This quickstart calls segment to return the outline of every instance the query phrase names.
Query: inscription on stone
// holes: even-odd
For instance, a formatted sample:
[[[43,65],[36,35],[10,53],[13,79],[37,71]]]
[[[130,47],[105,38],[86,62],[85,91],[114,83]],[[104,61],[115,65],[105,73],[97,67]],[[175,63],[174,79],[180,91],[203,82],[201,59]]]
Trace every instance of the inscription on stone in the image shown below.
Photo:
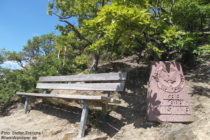
[[[185,84],[185,80],[182,69],[180,63],[174,62],[168,62],[159,61],[161,62],[156,62],[152,63],[150,76],[147,97],[148,106],[147,110],[148,120],[153,121],[157,121],[162,122],[160,121],[169,122],[190,122],[192,121],[191,114],[192,110],[191,107],[190,96],[189,96],[187,88]]]

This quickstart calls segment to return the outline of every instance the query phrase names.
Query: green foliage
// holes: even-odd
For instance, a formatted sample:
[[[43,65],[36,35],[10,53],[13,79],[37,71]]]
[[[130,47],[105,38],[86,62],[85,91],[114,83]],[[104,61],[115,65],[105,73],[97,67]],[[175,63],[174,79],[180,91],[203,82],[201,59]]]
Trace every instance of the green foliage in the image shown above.
[[[132,53],[132,49],[133,47],[134,49],[136,41],[135,40],[138,36],[138,38],[142,38],[142,33],[149,28],[152,28],[149,23],[150,23],[150,14],[144,9],[140,10],[137,8],[132,8],[122,5],[118,5],[112,4],[114,5],[108,6],[109,5],[104,6],[98,14],[98,16],[92,20],[86,20],[85,23],[85,29],[89,34],[93,34],[95,35],[95,39],[88,49],[90,51],[94,53],[97,53],[97,51],[102,51],[102,50],[116,53],[122,55],[127,53],[130,54]],[[104,36],[99,38],[97,38],[98,34],[100,34]]]
[[[195,54],[200,55],[210,55],[210,45],[209,44],[207,45],[201,46],[199,47],[195,50],[194,51]]]
[[[174,8],[173,17],[174,22],[184,28],[185,30],[190,31],[198,31],[203,29],[203,27],[207,25],[209,21],[208,18],[210,15],[210,3],[206,3],[200,0],[180,0],[175,4]]]
[[[136,54],[143,60],[173,60],[182,55],[184,49],[191,54],[200,44],[200,40],[194,35],[202,32],[209,28],[209,2],[206,0],[181,0],[177,1],[165,0],[158,1],[144,0],[109,0],[111,1],[104,0],[98,1],[94,0],[90,0],[87,2],[80,0],[71,1],[61,0],[55,0],[49,4],[49,9],[63,21],[63,19],[67,19],[64,23],[71,23],[64,26],[58,26],[58,28],[65,36],[63,40],[60,40],[60,44],[64,44],[71,52],[78,52],[86,54],[95,54],[100,55],[100,58],[108,60],[122,57],[134,54]],[[73,27],[84,37],[78,36],[72,27],[73,25],[68,19],[73,19],[74,17],[78,17],[79,25]],[[204,39],[202,43],[207,42]]]
[[[208,1],[192,0],[182,0],[171,2],[173,1],[166,0],[164,1],[152,1],[150,2],[153,15],[153,19],[150,24],[155,24],[157,28],[154,30],[147,31],[147,46],[143,54],[147,59],[164,60],[180,60],[185,63],[192,62],[192,64],[194,59],[190,57],[200,57],[200,55],[195,55],[194,51],[202,44],[209,44],[209,38],[205,35],[204,31],[208,31],[210,26],[208,16],[209,18],[209,10],[205,10],[210,8]],[[187,55],[189,57],[188,61],[183,61]]]
[[[55,35],[51,33],[51,34],[44,35],[40,36],[36,36],[31,39],[33,40],[28,40],[26,47],[25,45],[23,51],[25,56],[29,59],[35,59],[40,56],[45,56],[49,54],[54,51],[55,51]]]
[[[0,51],[0,63],[1,65],[4,61],[4,57],[2,51]]]
[[[50,4],[49,2],[48,9],[49,7],[48,13],[56,13],[63,17],[68,17],[72,18],[73,17],[77,17],[80,25],[83,21],[85,19],[91,19],[95,17],[97,13],[100,9],[102,7],[103,1],[105,5],[107,2],[108,4],[108,0],[90,0],[86,1],[82,0],[70,0],[72,1],[66,0],[53,0]]]
[[[21,89],[21,84],[25,84],[23,83],[19,80],[19,78],[21,74],[22,73],[18,70],[12,71],[8,69],[6,69],[0,68],[0,78],[1,76],[0,81],[0,102],[6,102],[10,97],[14,96],[14,95],[16,91]],[[28,85],[24,85],[25,87]]]
[[[5,61],[11,61],[16,62],[20,65],[21,69],[17,70],[12,70],[5,68],[1,68],[0,71],[1,80],[0,85],[1,89],[0,90],[0,102],[5,102],[12,96],[14,96],[16,91],[35,92],[40,91],[35,88],[38,78],[42,76],[65,75],[79,72],[87,68],[87,63],[88,59],[86,54],[81,54],[79,47],[76,51],[75,45],[76,40],[72,40],[72,47],[70,41],[67,43],[68,40],[71,35],[67,36],[61,36],[57,37],[53,34],[46,34],[48,35],[37,36],[33,37],[30,41],[29,39],[27,43],[24,47],[22,52],[15,52],[1,51],[0,56],[2,63]]]
[[[99,57],[104,62],[124,57],[135,54],[139,56],[139,60],[145,61],[156,60],[181,60],[184,64],[193,62],[194,58],[199,58],[203,55],[209,56],[210,52],[209,46],[210,42],[209,34],[210,28],[210,5],[209,0],[178,0],[174,1],[168,0],[90,0],[86,1],[82,0],[51,0],[48,5],[48,14],[52,16],[57,16],[60,21],[65,24],[55,26],[62,34],[57,36],[50,34],[40,36],[36,36],[29,40],[21,52],[8,52],[3,49],[0,53],[0,64],[6,61],[15,61],[23,68],[18,70],[11,70],[0,67],[0,102],[6,101],[9,97],[14,96],[16,91],[27,91],[32,92],[36,91],[35,86],[38,77],[48,75],[64,75],[78,73],[86,69],[91,66],[97,66]],[[93,63],[91,64],[91,58]]]

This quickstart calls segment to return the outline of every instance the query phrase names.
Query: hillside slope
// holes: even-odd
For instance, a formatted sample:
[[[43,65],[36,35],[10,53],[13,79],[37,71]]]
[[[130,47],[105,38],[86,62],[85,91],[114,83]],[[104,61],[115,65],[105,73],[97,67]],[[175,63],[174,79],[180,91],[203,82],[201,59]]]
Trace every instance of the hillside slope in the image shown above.
[[[96,120],[94,114],[95,113],[102,113],[99,111],[90,111],[88,126],[88,135],[82,139],[89,140],[102,140],[106,139],[115,140],[137,140],[141,139],[150,140],[184,140],[188,139],[197,140],[207,140],[210,136],[210,80],[210,62],[206,62],[197,66],[192,70],[184,71],[189,89],[192,96],[193,110],[193,115],[196,120],[192,123],[162,123],[148,122],[146,119],[146,98],[147,84],[149,76],[149,66],[145,64],[137,64],[134,57],[130,57],[122,60],[116,61],[106,64],[100,66],[99,71],[101,72],[128,71],[128,79],[126,83],[126,88],[124,93],[112,93],[113,98],[119,98],[123,102],[118,106],[111,106],[112,110],[103,122],[97,121],[95,125],[91,124]],[[32,110],[28,114],[24,114],[23,109],[23,104],[16,104],[10,111],[8,116],[0,117],[0,132],[10,132],[9,136],[29,136],[20,133],[26,131],[31,132],[31,136],[35,136],[39,140],[59,140],[76,139],[75,136],[77,133],[79,125],[81,110],[73,101],[73,106],[63,106],[46,104],[37,104],[32,106]],[[1,134],[1,136],[5,136],[6,134]]]

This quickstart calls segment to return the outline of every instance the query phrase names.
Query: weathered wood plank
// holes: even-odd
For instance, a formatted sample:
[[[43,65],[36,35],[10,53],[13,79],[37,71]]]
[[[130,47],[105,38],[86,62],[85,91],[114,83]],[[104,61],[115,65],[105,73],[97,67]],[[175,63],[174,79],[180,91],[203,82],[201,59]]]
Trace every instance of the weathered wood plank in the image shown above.
[[[125,83],[123,82],[119,83],[72,83],[74,84],[66,83],[67,84],[63,83],[37,83],[36,89],[37,88],[44,89],[62,89],[71,90],[69,89],[74,90],[81,90],[98,91],[123,91],[124,89]]]
[[[41,82],[54,82],[59,81],[63,82],[67,81],[71,82],[86,81],[125,81],[127,76],[127,73],[125,72],[121,72],[117,73],[108,73],[92,74],[88,74],[76,75],[60,76],[54,76],[40,77],[39,80]]]
[[[85,100],[98,101],[102,101],[109,102],[110,100],[110,98],[109,97],[97,96],[80,95],[67,95],[55,94],[51,94],[35,93],[30,93],[20,92],[15,93],[18,95],[29,96],[41,97],[54,98],[70,99],[77,100]]]
[[[78,134],[78,138],[80,138],[84,137],[85,133],[86,125],[88,114],[88,104],[87,103],[83,103],[83,107],[82,112],[80,123],[80,129]]]

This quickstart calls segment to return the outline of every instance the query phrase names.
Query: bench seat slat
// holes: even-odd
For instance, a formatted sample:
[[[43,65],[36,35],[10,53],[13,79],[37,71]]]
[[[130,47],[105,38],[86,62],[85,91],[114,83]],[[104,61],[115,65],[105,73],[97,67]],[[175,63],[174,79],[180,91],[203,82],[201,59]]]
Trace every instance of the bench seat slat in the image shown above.
[[[35,93],[30,93],[20,92],[15,93],[18,95],[29,96],[41,97],[54,98],[70,99],[81,100],[87,100],[98,101],[102,101],[109,102],[110,100],[110,98],[109,97],[99,96],[78,95],[69,95],[55,94],[51,94]]]
[[[71,82],[88,81],[125,81],[126,79],[127,73],[125,72],[120,72],[118,73],[107,73],[91,74],[74,75],[62,76],[52,76],[40,77],[39,80],[41,82],[69,82],[67,81]]]
[[[125,83],[123,82],[119,82],[121,83],[71,83],[73,84],[69,83],[37,83],[37,84],[36,88],[43,89],[58,89],[75,90],[81,90],[98,91],[123,91],[124,89],[124,87]]]

